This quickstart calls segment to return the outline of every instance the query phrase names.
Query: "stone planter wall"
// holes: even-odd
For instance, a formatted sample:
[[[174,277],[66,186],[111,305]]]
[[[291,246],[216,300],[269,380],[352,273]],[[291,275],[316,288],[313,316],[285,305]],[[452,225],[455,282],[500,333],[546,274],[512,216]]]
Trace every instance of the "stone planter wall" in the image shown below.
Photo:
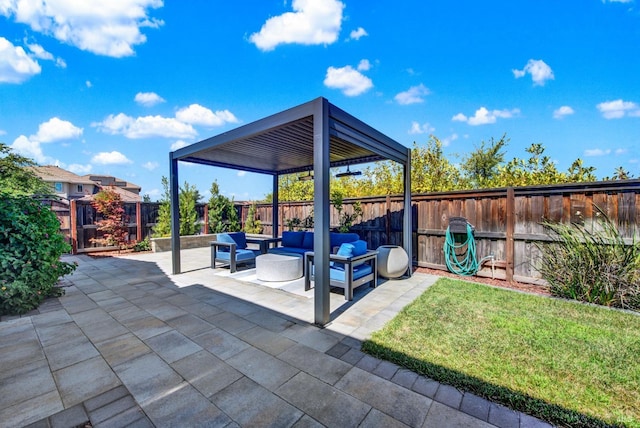
[[[180,249],[187,249],[203,247],[208,247],[211,241],[216,240],[217,234],[202,234],[204,235],[181,236],[180,239]],[[160,252],[171,251],[171,240],[170,236],[165,238],[150,238],[153,253],[154,252]]]

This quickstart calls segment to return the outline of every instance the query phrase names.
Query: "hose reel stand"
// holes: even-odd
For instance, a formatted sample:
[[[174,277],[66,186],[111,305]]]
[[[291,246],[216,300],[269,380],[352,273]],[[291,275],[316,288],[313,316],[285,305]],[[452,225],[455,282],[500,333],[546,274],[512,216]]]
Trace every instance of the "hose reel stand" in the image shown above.
[[[446,230],[444,248],[446,267],[453,273],[464,276],[468,276],[475,275],[484,261],[491,260],[492,272],[492,278],[495,278],[495,262],[494,255],[492,254],[478,261],[476,255],[475,228],[463,217],[449,217],[449,225]]]

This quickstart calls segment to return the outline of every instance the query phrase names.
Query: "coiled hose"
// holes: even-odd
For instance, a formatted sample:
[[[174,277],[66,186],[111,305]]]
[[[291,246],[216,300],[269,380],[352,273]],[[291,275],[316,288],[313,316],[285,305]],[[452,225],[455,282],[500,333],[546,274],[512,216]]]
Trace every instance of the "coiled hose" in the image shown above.
[[[467,223],[466,228],[466,241],[459,243],[456,242],[455,235],[464,236],[463,234],[455,234],[450,231],[450,227],[447,227],[444,246],[445,260],[447,268],[453,273],[463,276],[471,276],[476,274],[479,269],[479,264],[476,257],[476,247],[473,229],[471,225]],[[464,248],[466,245],[466,250],[460,256],[465,255],[461,261],[456,251]]]

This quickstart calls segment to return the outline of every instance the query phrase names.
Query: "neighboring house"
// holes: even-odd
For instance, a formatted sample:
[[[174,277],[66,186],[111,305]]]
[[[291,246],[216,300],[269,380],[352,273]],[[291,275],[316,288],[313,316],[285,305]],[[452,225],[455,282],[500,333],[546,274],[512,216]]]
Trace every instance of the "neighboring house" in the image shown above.
[[[123,202],[137,202],[141,201],[140,193],[141,187],[112,176],[100,175],[88,175],[80,176],[56,166],[50,165],[45,166],[38,166],[32,167],[34,172],[46,182],[51,183],[53,189],[56,195],[60,197],[62,201],[79,200],[92,200],[94,195],[99,192],[102,187],[111,186],[116,192],[120,194]]]

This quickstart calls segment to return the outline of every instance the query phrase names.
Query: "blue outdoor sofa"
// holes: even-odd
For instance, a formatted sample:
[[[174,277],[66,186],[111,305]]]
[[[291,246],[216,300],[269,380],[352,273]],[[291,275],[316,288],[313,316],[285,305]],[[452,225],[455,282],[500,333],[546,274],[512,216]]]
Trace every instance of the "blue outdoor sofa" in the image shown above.
[[[356,233],[342,233],[330,232],[330,246],[331,250],[330,261],[330,286],[344,289],[345,300],[353,300],[353,289],[370,282],[374,288],[377,284],[377,251],[367,249],[367,243],[359,238]],[[269,253],[288,255],[297,255],[304,258],[303,270],[305,277],[305,291],[310,290],[314,275],[313,232],[297,231],[284,231],[282,238],[271,241],[281,243],[281,246],[270,248]]]

